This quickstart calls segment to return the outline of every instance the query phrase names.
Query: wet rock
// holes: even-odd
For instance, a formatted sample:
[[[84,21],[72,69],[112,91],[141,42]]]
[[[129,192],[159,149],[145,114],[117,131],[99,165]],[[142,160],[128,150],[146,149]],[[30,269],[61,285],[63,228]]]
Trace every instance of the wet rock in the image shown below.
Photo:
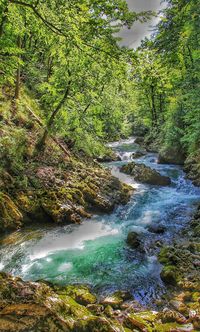
[[[127,315],[127,316],[124,321],[124,325],[129,328],[133,330],[137,330],[145,332],[152,331],[151,323],[155,321],[156,319],[156,313],[155,315],[151,312],[147,312],[145,313],[131,314]]]
[[[104,306],[100,304],[88,304],[87,307],[88,310],[95,315],[97,315],[97,316],[102,314],[104,310]]]
[[[158,156],[158,163],[161,164],[170,164],[183,165],[185,160],[185,155],[179,150],[178,152],[177,149],[171,149],[169,150],[161,151]]]
[[[173,328],[170,329],[170,332],[194,332],[194,326],[191,324],[186,324],[181,327]]]
[[[31,331],[35,332],[40,331],[54,331],[67,332],[71,331],[72,324],[73,320],[70,321],[68,316],[70,312],[70,305],[62,301],[55,292],[54,292],[46,285],[42,283],[37,283],[25,282],[18,278],[14,278],[6,274],[0,273],[0,330],[6,332],[6,331],[13,332]]]
[[[108,296],[102,300],[101,299],[101,304],[105,306],[110,306],[116,309],[120,307],[120,306],[123,302],[124,301],[123,299],[118,292],[117,292],[113,294],[109,296]]]
[[[89,304],[95,304],[97,301],[97,299],[95,295],[91,293],[88,287],[83,285],[71,285],[61,288],[60,287],[57,291],[58,294],[67,295],[71,297],[78,303],[85,306]]]
[[[170,303],[174,309],[181,313],[182,314],[188,316],[189,314],[189,310],[185,304],[181,301],[177,299],[174,299],[170,301]]]
[[[176,267],[172,266],[164,266],[160,274],[161,279],[167,284],[172,285],[176,285],[177,283],[177,271]]]
[[[116,330],[116,327],[110,323],[108,319],[101,317],[91,317],[89,318],[75,322],[73,332],[92,332],[96,331],[101,332],[114,332],[118,331],[120,332],[124,331],[118,327],[118,330]]]
[[[114,312],[113,308],[109,305],[105,307],[104,314],[108,317],[113,317],[114,313]]]
[[[200,166],[200,160],[199,151],[197,151],[196,154],[189,155],[186,160],[184,165],[184,169],[187,174],[187,178],[189,178],[194,184],[195,185],[200,186],[200,169],[199,164]]]
[[[165,308],[162,313],[159,314],[159,317],[163,323],[166,323],[175,322],[179,324],[185,324],[187,321],[187,319],[181,314],[177,311],[168,309],[169,308]]]
[[[134,159],[139,158],[145,155],[146,153],[146,151],[142,150],[135,150],[137,151],[133,152],[131,157]]]
[[[9,230],[14,230],[20,228],[20,227],[22,224],[23,216],[18,207],[10,197],[6,194],[0,192],[0,231]]]
[[[121,171],[127,174],[129,174],[133,176],[135,180],[140,182],[149,184],[154,185],[167,186],[171,184],[171,181],[169,177],[163,176],[161,174],[147,166],[142,164],[139,164],[132,162],[128,164],[121,167]]]
[[[156,224],[151,224],[153,225],[149,225],[147,229],[148,229],[149,232],[157,234],[162,234],[166,231],[166,227],[162,225]]]
[[[117,161],[121,161],[121,160],[120,156],[115,153],[113,151],[109,153],[110,154],[100,156],[96,158],[97,161],[101,163],[104,162],[110,162]]]
[[[139,238],[139,237],[138,233],[131,231],[133,232],[129,232],[127,238],[127,240],[126,241],[129,246],[134,249],[138,248],[140,246],[141,242]]]
[[[192,317],[190,317],[190,321],[192,321],[194,327],[198,332],[200,329],[200,314],[197,314],[197,313]]]
[[[136,136],[134,143],[139,144],[137,145],[142,145],[144,142],[144,137],[140,136],[138,136],[137,138]]]

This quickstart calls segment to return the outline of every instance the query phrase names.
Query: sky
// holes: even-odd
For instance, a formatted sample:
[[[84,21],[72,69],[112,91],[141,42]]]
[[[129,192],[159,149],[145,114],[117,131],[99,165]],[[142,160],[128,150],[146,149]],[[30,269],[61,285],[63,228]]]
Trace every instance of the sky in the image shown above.
[[[121,43],[119,44],[133,48],[137,47],[139,46],[141,41],[145,36],[150,37],[153,28],[159,20],[159,18],[154,18],[150,21],[146,23],[142,23],[136,22],[130,30],[125,28],[120,31],[119,35],[122,39]],[[160,4],[161,0],[127,0],[130,9],[137,12],[148,10],[158,11],[157,12],[165,6],[164,4]]]

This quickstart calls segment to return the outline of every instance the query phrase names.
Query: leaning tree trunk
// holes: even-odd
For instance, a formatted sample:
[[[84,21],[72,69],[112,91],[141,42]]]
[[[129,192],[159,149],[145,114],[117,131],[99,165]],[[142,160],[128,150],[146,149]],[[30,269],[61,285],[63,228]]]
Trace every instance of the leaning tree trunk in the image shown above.
[[[18,67],[16,73],[15,89],[14,99],[16,100],[19,99],[20,91],[20,78],[21,72],[20,63],[18,63]],[[22,37],[18,36],[17,44],[18,48],[21,48],[22,45],[21,38]]]
[[[67,86],[66,90],[63,97],[57,106],[52,113],[48,121],[45,129],[42,136],[37,143],[35,149],[35,154],[44,150],[47,138],[52,127],[54,123],[54,121],[58,113],[65,102],[69,95],[70,90],[71,80],[69,80]]]

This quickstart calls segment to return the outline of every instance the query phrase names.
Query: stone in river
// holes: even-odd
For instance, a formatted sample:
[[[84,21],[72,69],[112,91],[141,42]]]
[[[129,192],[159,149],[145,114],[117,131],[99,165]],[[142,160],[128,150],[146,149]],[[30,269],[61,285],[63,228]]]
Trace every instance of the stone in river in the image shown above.
[[[127,240],[126,241],[129,246],[134,249],[138,248],[140,245],[141,241],[140,241],[138,233],[131,231],[133,232],[129,232],[127,238]]]
[[[120,170],[125,173],[133,176],[135,180],[140,182],[145,183],[152,185],[154,185],[167,186],[171,184],[171,181],[169,177],[165,176],[162,175],[155,170],[147,166],[142,164],[138,164],[134,162],[132,162],[125,165],[123,165]]]

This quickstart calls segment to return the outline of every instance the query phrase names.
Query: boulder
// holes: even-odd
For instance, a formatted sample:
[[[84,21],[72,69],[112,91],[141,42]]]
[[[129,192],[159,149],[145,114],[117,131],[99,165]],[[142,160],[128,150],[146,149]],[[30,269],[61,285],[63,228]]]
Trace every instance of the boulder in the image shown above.
[[[168,308],[164,308],[162,312],[159,315],[159,317],[163,323],[166,323],[175,322],[179,324],[183,324],[187,322],[187,319],[181,314],[177,311],[173,310],[171,310]]]
[[[8,195],[0,192],[0,230],[4,231],[7,230],[15,230],[19,228],[20,228],[21,224],[22,224],[23,216],[14,202]]]
[[[157,313],[153,312],[142,312],[140,313],[128,314],[124,321],[124,325],[133,331],[139,331],[148,332],[152,331],[152,325],[156,319]]]
[[[164,268],[163,266],[162,272],[161,270],[160,276],[163,282],[169,285],[173,285],[173,286],[177,285],[177,268],[173,266],[165,266]]]
[[[134,249],[138,248],[140,245],[141,241],[140,241],[138,233],[137,233],[133,231],[132,231],[128,233],[127,239],[126,241],[129,246]]]
[[[144,150],[135,150],[137,151],[133,152],[132,156],[133,160],[135,158],[139,158],[145,155],[146,153],[146,151]]]
[[[142,164],[138,164],[134,162],[129,163],[129,164],[122,166],[120,170],[125,173],[128,174],[132,175],[136,181],[153,185],[167,186],[171,184],[171,181],[169,177],[165,176],[162,175],[155,170],[149,167]]]
[[[137,137],[136,138],[134,142],[135,143],[139,145],[142,145],[144,142],[144,137],[139,136]]]
[[[157,234],[163,234],[166,230],[165,226],[164,226],[157,224],[151,224],[153,225],[149,225],[148,228],[147,228],[149,232]]]
[[[121,161],[121,160],[120,156],[115,153],[112,151],[111,153],[103,155],[97,157],[96,160],[99,162],[108,162],[117,161]]]
[[[160,164],[170,164],[183,165],[185,161],[185,155],[180,151],[175,150],[177,149],[169,149],[164,151],[160,151],[159,155],[158,156],[158,161],[156,161]]]
[[[61,287],[57,293],[61,295],[65,295],[69,296],[75,300],[78,303],[85,306],[87,305],[94,304],[97,302],[97,299],[95,295],[91,293],[88,287],[84,285],[69,285],[67,286],[62,288]]]
[[[113,293],[115,294],[112,294],[108,296],[101,301],[101,304],[105,306],[110,306],[116,309],[120,307],[120,306],[123,302],[123,300],[117,293]]]

